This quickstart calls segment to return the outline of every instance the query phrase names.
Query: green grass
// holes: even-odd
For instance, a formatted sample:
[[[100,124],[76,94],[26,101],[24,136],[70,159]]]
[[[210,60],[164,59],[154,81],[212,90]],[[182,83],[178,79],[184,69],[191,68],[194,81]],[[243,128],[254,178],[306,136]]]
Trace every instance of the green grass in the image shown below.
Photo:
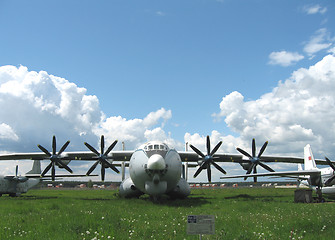
[[[170,200],[163,198],[157,203],[152,202],[147,196],[137,199],[120,199],[117,195],[117,191],[105,190],[32,190],[18,198],[12,198],[4,196],[0,198],[0,239],[156,239],[199,239],[199,236],[186,235],[186,223],[188,215],[215,215],[215,235],[205,235],[202,239],[332,239],[335,234],[334,222],[335,218],[335,206],[334,202],[319,204],[298,204],[293,202],[294,189],[253,188],[255,189],[242,188],[244,189],[200,189],[192,190],[192,194],[188,199],[180,200]]]

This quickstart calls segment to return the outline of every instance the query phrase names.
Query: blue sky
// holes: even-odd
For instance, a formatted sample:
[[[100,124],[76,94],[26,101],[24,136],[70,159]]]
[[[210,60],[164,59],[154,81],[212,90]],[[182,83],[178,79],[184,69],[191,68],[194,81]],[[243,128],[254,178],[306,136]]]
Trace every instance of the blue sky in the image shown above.
[[[293,72],[302,68],[307,69],[323,61],[325,56],[334,56],[335,5],[333,1],[299,1],[295,0],[273,1],[258,0],[252,1],[212,0],[176,1],[10,1],[2,0],[0,4],[0,66],[26,67],[28,72],[36,72],[45,71],[49,75],[63,78],[81,88],[85,88],[88,96],[95,95],[99,102],[99,110],[107,118],[120,116],[128,121],[134,119],[145,119],[147,115],[162,108],[166,111],[156,118],[157,124],[146,126],[150,132],[155,129],[171,140],[179,148],[187,140],[186,133],[198,144],[204,140],[204,136],[210,135],[216,140],[227,140],[229,135],[234,139],[233,143],[248,147],[253,136],[258,137],[260,146],[265,139],[271,142],[272,132],[262,133],[256,126],[253,132],[247,131],[251,127],[245,125],[238,127],[233,111],[223,111],[219,104],[228,96],[239,98],[239,95],[229,95],[236,90],[243,98],[244,108],[250,103],[257,103],[264,94],[270,93],[279,86],[279,81],[284,82],[291,77]],[[23,144],[30,147],[30,143],[25,144],[22,136],[33,131],[17,130],[9,118],[0,118],[0,122],[9,132],[17,134],[13,146],[3,150],[15,150]],[[308,139],[302,137],[296,147],[286,151],[290,134],[283,133],[281,138],[284,143],[274,140],[282,148],[273,150],[274,153],[302,154],[302,148]],[[47,133],[53,133],[60,137],[62,141],[75,138],[76,133],[55,127],[50,127],[43,137],[43,132],[34,138],[49,144],[51,137]],[[314,129],[312,124],[306,126],[300,122],[289,125],[302,127],[301,132],[312,131],[315,136],[311,143],[318,143],[317,152],[321,153],[323,141],[319,140],[323,133]],[[91,134],[97,139],[100,132],[105,134],[102,127]],[[72,129],[75,123],[67,120],[65,126]],[[235,147],[224,145],[225,151],[232,152]],[[267,113],[253,113],[257,119]],[[44,100],[48,98],[48,89],[45,90]],[[330,101],[330,107],[334,106],[333,97]],[[138,145],[133,139],[131,147]],[[214,138],[213,129],[219,133]],[[136,132],[130,125],[129,132]],[[326,140],[335,140],[333,135]],[[335,150],[329,153],[335,157]],[[268,128],[273,129],[274,121]],[[1,143],[5,149],[8,144]],[[65,119],[63,113],[60,122]],[[138,137],[137,132],[132,137]],[[6,140],[6,133],[2,139]]]

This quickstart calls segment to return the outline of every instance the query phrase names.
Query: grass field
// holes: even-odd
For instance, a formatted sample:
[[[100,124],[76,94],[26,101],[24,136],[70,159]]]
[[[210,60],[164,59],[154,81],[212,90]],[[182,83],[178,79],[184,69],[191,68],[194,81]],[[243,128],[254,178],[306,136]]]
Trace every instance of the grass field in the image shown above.
[[[334,223],[335,219],[335,202],[331,202],[315,204],[299,204],[293,202],[294,189],[252,188],[254,189],[243,188],[241,189],[200,189],[192,190],[192,194],[188,199],[180,200],[161,199],[159,203],[154,203],[146,196],[139,199],[120,199],[117,195],[117,191],[109,190],[32,190],[18,198],[11,198],[6,196],[0,197],[0,239],[165,239],[199,239],[199,235],[186,235],[187,215],[215,215],[215,235],[206,235],[201,239],[334,239],[335,235]]]

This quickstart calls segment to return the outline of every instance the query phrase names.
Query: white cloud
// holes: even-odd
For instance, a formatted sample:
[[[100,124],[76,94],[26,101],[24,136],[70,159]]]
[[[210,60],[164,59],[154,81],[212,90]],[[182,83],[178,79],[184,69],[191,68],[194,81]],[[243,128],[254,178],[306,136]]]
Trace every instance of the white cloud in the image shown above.
[[[220,112],[213,115],[218,118],[224,118],[227,125],[240,135],[241,140],[244,140],[246,146],[250,146],[250,140],[255,137],[260,145],[266,140],[270,141],[269,151],[273,153],[296,155],[301,155],[304,144],[311,143],[315,153],[322,154],[326,153],[335,156],[335,112],[332,110],[335,109],[335,57],[332,55],[328,55],[315,65],[307,69],[302,68],[294,72],[291,77],[284,82],[279,82],[278,86],[271,92],[263,95],[259,99],[252,101],[244,101],[242,94],[235,92],[223,97],[220,107]]]
[[[167,136],[162,128],[167,120],[171,118],[172,115],[170,110],[166,110],[162,108],[157,111],[149,113],[144,119],[132,119],[128,120],[120,116],[114,117],[110,117],[101,121],[93,130],[96,135],[104,134],[108,138],[113,139],[117,139],[120,141],[125,141],[128,149],[132,149],[137,147],[147,141],[154,140],[161,140]],[[161,127],[155,128],[155,127],[161,120]]]
[[[18,141],[19,138],[10,126],[4,123],[0,124],[0,139],[15,141]]]
[[[327,10],[327,8],[325,7],[323,7],[318,4],[314,5],[307,5],[303,7],[303,11],[308,14],[310,15],[315,14],[319,14],[317,13],[324,14]]]
[[[306,43],[304,47],[304,52],[306,52],[312,59],[316,53],[322,50],[323,50],[327,49],[332,46],[332,44],[333,40],[330,37],[330,35],[326,28],[321,28],[310,38],[309,42]]]
[[[274,65],[280,65],[285,67],[288,66],[292,65],[301,60],[305,57],[304,56],[299,54],[300,53],[294,52],[281,51],[277,52],[274,52],[270,53],[269,58],[269,64]]]
[[[128,149],[135,147],[154,136],[158,138],[159,135],[166,136],[163,129],[164,125],[172,116],[171,111],[163,108],[150,113],[143,119],[126,119],[119,116],[106,117],[100,108],[98,97],[91,95],[86,95],[86,88],[81,88],[65,79],[51,75],[44,71],[37,72],[29,70],[25,67],[4,66],[0,68],[0,106],[2,110],[0,113],[0,145],[3,151],[14,151],[24,152],[39,151],[35,145],[40,144],[50,149],[52,135],[57,135],[58,149],[67,139],[72,140],[68,150],[85,150],[84,141],[90,142],[93,145],[98,143],[100,134],[106,134],[106,142],[116,139],[127,142]],[[147,131],[151,131],[160,126],[162,131],[150,135]],[[117,147],[121,148],[120,143]]]

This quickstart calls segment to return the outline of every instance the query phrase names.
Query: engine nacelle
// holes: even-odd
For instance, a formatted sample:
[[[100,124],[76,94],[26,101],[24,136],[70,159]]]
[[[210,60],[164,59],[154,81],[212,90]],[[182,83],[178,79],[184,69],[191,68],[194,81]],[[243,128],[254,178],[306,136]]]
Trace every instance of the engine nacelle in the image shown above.
[[[251,163],[239,163],[242,167],[243,169],[247,171],[247,169],[248,171],[251,165]]]
[[[191,191],[189,185],[185,179],[183,178],[181,178],[177,185],[171,192],[170,192],[166,194],[174,198],[185,198],[189,195]]]
[[[119,188],[119,195],[122,197],[129,198],[142,196],[141,195],[144,193],[142,192],[136,188],[131,178],[126,178],[121,184]]]
[[[61,161],[64,165],[68,165],[69,164],[71,160],[61,160]],[[60,168],[64,168],[64,167],[56,162],[56,165]]]

